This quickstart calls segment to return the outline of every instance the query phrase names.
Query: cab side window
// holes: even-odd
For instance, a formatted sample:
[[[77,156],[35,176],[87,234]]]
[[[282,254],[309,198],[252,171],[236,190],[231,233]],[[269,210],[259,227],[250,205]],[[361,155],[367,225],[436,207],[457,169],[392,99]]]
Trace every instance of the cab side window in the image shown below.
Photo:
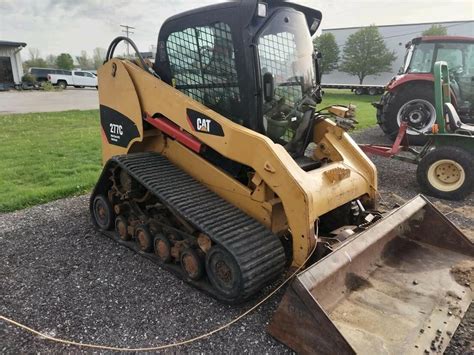
[[[208,107],[236,122],[240,122],[239,111],[241,101],[235,60],[235,56],[230,27],[222,22],[217,22],[211,25],[199,27],[192,27],[170,34],[166,43],[167,54],[171,69],[173,85],[179,90]]]
[[[445,61],[448,63],[448,67],[451,69],[463,67],[463,54],[461,49],[457,48],[453,45],[440,45],[437,53],[437,57],[436,61]]]

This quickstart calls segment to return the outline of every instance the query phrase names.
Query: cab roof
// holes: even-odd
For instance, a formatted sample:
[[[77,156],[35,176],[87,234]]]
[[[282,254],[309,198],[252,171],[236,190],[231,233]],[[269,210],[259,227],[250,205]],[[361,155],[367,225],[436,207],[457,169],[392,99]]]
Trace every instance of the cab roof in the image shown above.
[[[412,42],[416,43],[423,42],[474,42],[474,37],[464,36],[422,36],[413,39]]]
[[[271,7],[277,7],[286,6],[302,12],[305,16],[311,36],[313,36],[319,26],[315,28],[311,28],[314,20],[321,22],[322,16],[321,12],[315,9],[305,6],[289,2],[285,0],[229,0],[223,2],[194,9],[180,13],[169,18],[164,22],[162,28],[166,27],[170,23],[188,17],[193,17],[197,15],[201,16],[221,10],[233,11],[238,16],[242,16],[247,19],[255,13],[258,3],[264,3]]]

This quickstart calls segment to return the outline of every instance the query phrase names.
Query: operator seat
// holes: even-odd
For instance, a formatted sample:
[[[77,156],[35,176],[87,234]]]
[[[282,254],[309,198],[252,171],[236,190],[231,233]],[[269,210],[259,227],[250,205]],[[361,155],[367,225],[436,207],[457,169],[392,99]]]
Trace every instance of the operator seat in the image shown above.
[[[450,131],[455,132],[464,131],[465,133],[474,134],[474,125],[463,123],[460,119],[454,107],[451,103],[445,103],[444,106],[444,110],[446,117],[448,120],[448,126],[450,130]]]

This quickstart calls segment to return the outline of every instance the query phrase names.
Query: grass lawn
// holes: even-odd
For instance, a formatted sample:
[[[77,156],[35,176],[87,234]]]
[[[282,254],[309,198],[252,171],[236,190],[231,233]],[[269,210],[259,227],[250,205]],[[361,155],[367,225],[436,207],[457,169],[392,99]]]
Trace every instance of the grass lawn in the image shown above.
[[[43,113],[17,114],[0,116],[0,213],[11,211],[69,196],[86,193],[94,186],[101,169],[101,148],[98,109],[88,111],[74,111]],[[372,96],[357,96],[347,90],[327,90],[321,105],[344,104],[354,103],[357,107],[358,130],[375,124],[375,110],[370,103],[380,98]]]
[[[356,129],[361,129],[376,125],[376,109],[370,104],[373,102],[377,102],[380,100],[380,96],[356,95],[349,90],[326,89],[322,102],[318,107],[323,107],[337,104],[348,105],[351,103],[357,106],[356,113],[356,118],[359,123],[356,127]]]
[[[67,196],[82,194],[89,191],[98,178],[101,168],[101,155],[99,121],[98,109],[88,111],[75,111],[5,115],[0,116],[0,212],[6,212],[42,203]]]

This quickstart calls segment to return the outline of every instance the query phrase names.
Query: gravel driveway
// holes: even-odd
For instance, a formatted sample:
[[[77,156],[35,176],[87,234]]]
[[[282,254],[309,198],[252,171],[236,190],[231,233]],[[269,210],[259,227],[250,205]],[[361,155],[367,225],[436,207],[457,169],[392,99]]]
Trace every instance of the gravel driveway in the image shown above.
[[[151,263],[94,231],[89,221],[87,195],[57,201],[17,212],[0,215],[0,256],[3,264],[0,270],[0,313],[10,317],[50,335],[78,341],[128,347],[136,347],[165,344],[195,336],[228,322],[252,305],[252,301],[238,307],[223,305],[194,289]],[[282,295],[280,292],[258,310],[231,327],[206,339],[178,348],[179,352],[230,353],[290,353],[288,349],[265,333],[265,328]],[[396,161],[374,158],[379,170],[381,194],[386,208],[414,196],[418,191],[413,166]],[[79,349],[49,342],[0,322],[0,353],[22,353],[79,351]],[[439,208],[472,236],[472,220],[474,208],[474,197],[462,202],[435,201]],[[462,353],[472,350],[470,343],[474,329],[473,306],[457,332],[448,353]],[[380,141],[381,132],[375,128],[353,135],[361,142]]]
[[[62,91],[16,91],[0,92],[0,115],[5,114],[19,113],[40,112],[62,111],[69,110],[78,110],[99,109],[98,91],[94,88],[87,88],[77,89],[72,87]]]

